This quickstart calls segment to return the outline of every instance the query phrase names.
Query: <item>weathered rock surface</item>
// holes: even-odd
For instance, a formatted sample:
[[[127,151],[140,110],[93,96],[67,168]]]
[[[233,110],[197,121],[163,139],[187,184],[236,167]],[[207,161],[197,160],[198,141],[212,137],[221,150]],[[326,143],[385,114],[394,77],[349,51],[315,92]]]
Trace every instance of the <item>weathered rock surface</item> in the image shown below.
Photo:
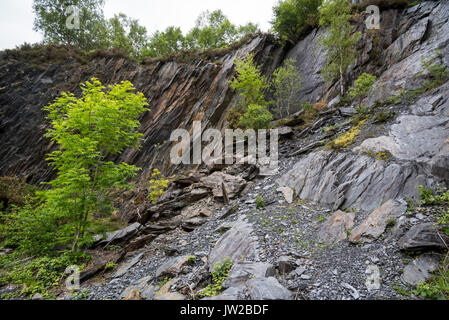
[[[277,264],[277,266],[280,273],[283,274],[287,274],[294,270],[296,266],[296,265],[289,256],[282,256],[278,259]]]
[[[414,260],[409,264],[405,267],[404,272],[402,276],[402,280],[406,283],[410,285],[414,286],[431,278],[432,272],[437,271],[441,260],[441,258],[439,255],[433,254],[424,254]]]
[[[100,246],[102,245],[111,244],[119,242],[124,242],[130,239],[138,233],[143,227],[140,223],[137,222],[130,225],[123,229],[112,232],[106,233],[106,239],[100,241],[95,244]]]
[[[258,262],[240,262],[235,264],[234,264],[230,271],[229,277],[225,281],[223,284],[223,288],[239,287],[243,286],[250,278],[261,278],[270,277],[275,275],[275,270],[274,266],[268,263]]]
[[[368,217],[361,225],[354,229],[351,233],[350,237],[350,241],[355,243],[362,242],[360,243],[371,242],[380,237],[384,232],[386,228],[390,221],[396,221],[399,217],[405,213],[407,209],[407,205],[405,201],[401,202],[392,200],[390,200],[378,208],[372,213]]]
[[[338,210],[323,224],[319,231],[319,239],[323,242],[327,244],[332,244],[343,240],[347,238],[347,231],[351,229],[354,225],[354,219],[355,215],[352,211],[347,213],[340,210]]]
[[[279,179],[278,183],[282,186],[287,186],[295,189],[299,198],[312,201],[332,208],[336,210],[341,207],[367,211],[371,211],[380,206],[383,202],[401,197],[418,198],[418,191],[415,187],[419,185],[427,186],[432,185],[432,180],[426,177],[423,169],[414,163],[387,163],[362,155],[350,153],[335,153],[328,151],[318,151],[310,154],[298,161],[292,169]]]
[[[439,227],[432,223],[423,223],[425,224],[420,224],[413,227],[398,241],[398,246],[403,250],[408,250],[412,251],[426,249],[430,249],[434,248],[439,249],[447,249],[449,245],[449,237],[443,232],[439,229]]]
[[[229,198],[231,199],[237,196],[243,190],[246,185],[246,181],[243,178],[230,175],[220,172],[215,172],[209,176],[202,178],[201,181],[204,185],[212,190],[214,196],[218,198],[223,198],[222,182],[224,185]]]
[[[141,253],[132,258],[130,262],[124,265],[117,270],[113,277],[115,277],[114,278],[123,276],[126,273],[136,264],[139,262],[143,255],[143,253]]]
[[[175,257],[170,259],[162,265],[156,270],[156,276],[157,278],[162,277],[174,277],[178,275],[182,270],[183,267],[187,264],[189,260],[189,256],[178,256],[180,257]]]
[[[249,294],[252,300],[287,300],[291,298],[291,292],[280,284],[273,276],[268,278],[254,278],[249,280],[247,284]]]
[[[291,204],[293,202],[294,192],[291,188],[287,187],[281,187],[277,189],[277,191],[282,193],[287,203]]]
[[[141,279],[140,279],[137,284],[132,285],[125,289],[120,296],[121,299],[129,300],[131,296],[132,297],[137,295],[135,294],[138,293],[138,297],[141,299],[150,300],[152,300],[156,291],[157,287],[154,286],[150,284],[150,283],[152,279],[151,277],[145,277]]]
[[[216,263],[222,262],[229,257],[235,263],[253,257],[257,254],[257,241],[255,237],[251,235],[253,231],[252,225],[241,219],[228,231],[219,239],[212,250],[209,255],[209,270],[212,271]]]

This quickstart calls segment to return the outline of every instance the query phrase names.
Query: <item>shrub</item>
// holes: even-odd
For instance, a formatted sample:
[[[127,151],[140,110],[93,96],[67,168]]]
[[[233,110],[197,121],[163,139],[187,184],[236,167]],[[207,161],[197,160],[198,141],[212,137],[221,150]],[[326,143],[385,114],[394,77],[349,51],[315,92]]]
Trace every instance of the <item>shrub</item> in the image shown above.
[[[256,203],[256,207],[257,209],[261,209],[261,208],[265,207],[265,203],[263,197],[261,196],[256,196],[255,203]]]
[[[279,1],[278,4],[273,7],[274,19],[271,23],[274,31],[281,40],[290,42],[293,44],[300,39],[301,35],[310,28],[318,26],[318,9],[323,2],[323,0],[286,0],[284,1]]]
[[[21,206],[25,204],[25,199],[33,194],[36,189],[36,187],[27,184],[24,178],[4,176],[6,177],[0,177],[0,210],[5,209],[10,205],[14,204],[15,205]]]
[[[432,80],[425,83],[424,86],[428,91],[439,86],[443,84],[449,80],[449,71],[445,65],[438,62],[441,58],[441,51],[437,50],[434,54],[434,56],[426,59],[422,57],[421,63],[423,67],[427,70]]]
[[[355,82],[354,86],[350,88],[349,93],[349,94],[352,99],[357,98],[359,99],[359,106],[361,106],[362,100],[369,92],[372,88],[376,80],[376,77],[372,75],[365,73],[363,73],[363,74],[359,76],[357,80]]]
[[[352,128],[348,131],[329,144],[329,147],[336,149],[346,148],[353,143],[356,137],[360,134],[360,130],[363,125],[364,125],[365,121],[364,119],[363,121],[359,122],[358,125]]]
[[[236,67],[236,76],[230,82],[230,87],[238,92],[240,100],[236,107],[230,110],[227,115],[227,119],[232,129],[240,128],[245,129],[251,128],[255,129],[266,128],[272,119],[272,115],[267,108],[268,103],[265,99],[264,92],[269,86],[268,80],[262,75],[260,69],[254,64],[254,55],[250,54],[244,59],[237,59],[235,63]]]
[[[66,252],[57,257],[45,256],[18,263],[11,261],[11,258],[7,256],[0,257],[0,268],[7,271],[3,275],[1,282],[15,284],[23,287],[22,289],[8,296],[0,297],[5,299],[21,295],[29,296],[30,297],[37,293],[41,294],[45,298],[53,298],[51,290],[59,285],[64,276],[65,269],[69,266],[81,263],[80,268],[81,270],[89,260],[91,256],[81,253],[74,254],[70,252]]]
[[[218,295],[223,291],[223,286],[222,288],[223,283],[228,277],[231,269],[233,265],[233,261],[229,258],[226,258],[223,262],[217,263],[214,267],[212,274],[212,283],[205,288],[200,292],[200,296],[206,297],[210,297]]]
[[[449,190],[443,187],[439,186],[438,187],[437,191],[435,193],[431,190],[426,189],[421,185],[418,187],[421,199],[421,204],[426,205],[449,205]]]
[[[168,186],[169,181],[162,176],[160,171],[158,169],[154,169],[152,174],[152,178],[149,182],[150,185],[149,190],[149,196],[154,205],[155,204],[156,204],[158,200],[162,197],[166,190]]]
[[[242,129],[256,129],[254,130],[263,129],[267,129],[270,123],[273,119],[272,115],[266,107],[258,105],[252,104],[247,107],[247,110],[239,120],[238,123],[238,127]]]

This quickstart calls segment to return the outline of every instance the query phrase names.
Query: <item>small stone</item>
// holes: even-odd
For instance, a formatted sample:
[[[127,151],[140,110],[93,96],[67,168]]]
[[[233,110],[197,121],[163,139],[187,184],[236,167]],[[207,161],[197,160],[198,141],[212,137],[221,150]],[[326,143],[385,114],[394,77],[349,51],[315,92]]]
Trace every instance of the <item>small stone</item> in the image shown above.
[[[349,290],[352,297],[356,300],[360,298],[360,295],[358,291],[353,287],[347,283],[342,283],[341,286]]]
[[[302,274],[300,277],[302,280],[310,280],[312,277],[309,275]]]
[[[33,294],[32,300],[44,300],[42,295],[38,293],[37,292],[34,296]]]
[[[307,270],[303,267],[299,267],[295,269],[295,271],[296,275],[300,276]]]

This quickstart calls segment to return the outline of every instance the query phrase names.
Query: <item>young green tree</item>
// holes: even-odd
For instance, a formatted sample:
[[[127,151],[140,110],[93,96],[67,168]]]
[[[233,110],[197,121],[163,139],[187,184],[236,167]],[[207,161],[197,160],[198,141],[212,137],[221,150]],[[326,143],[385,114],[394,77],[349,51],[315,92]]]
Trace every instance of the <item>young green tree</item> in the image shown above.
[[[249,122],[248,117],[252,115],[262,115],[262,118],[266,118],[266,114],[265,109],[269,113],[268,108],[267,110],[268,103],[265,99],[264,92],[270,85],[267,79],[262,75],[260,69],[254,64],[254,55],[250,54],[244,59],[238,59],[235,61],[236,71],[236,75],[230,82],[230,87],[235,90],[240,95],[240,100],[236,107],[228,113],[227,118],[231,128],[246,127]],[[246,118],[245,123],[239,121],[246,113]],[[248,107],[252,105],[250,113]]]
[[[254,58],[254,54],[250,54],[244,59],[238,59],[235,61],[236,71],[236,76],[230,81],[230,87],[235,90],[243,98],[242,104],[246,106],[254,104],[265,106],[268,104],[264,96],[264,90],[269,87],[269,81],[261,73],[260,69],[255,65]]]
[[[311,27],[316,27],[318,24],[318,20],[319,14],[318,10],[323,1],[324,0],[286,0],[284,1],[279,1],[273,8],[274,19],[271,22],[274,31],[282,40],[287,41],[293,44],[298,40],[301,33]]]
[[[349,94],[352,99],[357,98],[359,99],[359,107],[361,107],[361,104],[363,99],[369,92],[372,88],[376,80],[376,76],[365,73],[363,73],[363,74],[359,76],[357,80],[355,82],[354,86],[350,88],[349,93]]]
[[[345,77],[348,67],[355,61],[357,52],[356,45],[361,36],[360,32],[354,33],[354,28],[350,25],[351,9],[350,0],[329,0],[324,2],[320,9],[320,18],[319,22],[321,26],[327,28],[327,35],[321,38],[321,42],[327,52],[326,55],[328,64],[323,70],[323,77],[328,83],[338,79],[340,87],[340,94],[343,96],[345,92]]]
[[[289,116],[291,111],[293,107],[301,105],[296,97],[296,93],[301,89],[301,79],[299,71],[295,65],[296,60],[292,59],[287,59],[284,64],[284,65],[275,70],[273,74],[273,78],[272,82],[273,88],[273,93],[275,100],[275,104],[280,116]]]
[[[33,0],[33,10],[35,14],[34,26],[34,30],[42,33],[45,42],[73,45],[85,50],[101,48],[105,46],[104,42],[106,34],[103,13],[104,0]],[[67,10],[70,6],[74,6],[79,9],[79,29],[73,28],[68,28],[66,22],[72,22],[69,17],[75,13]]]
[[[49,252],[59,245],[65,246],[71,244],[71,250],[76,251],[88,240],[85,236],[90,222],[89,217],[96,213],[106,213],[111,211],[112,193],[128,186],[128,180],[136,175],[139,168],[125,163],[117,163],[107,160],[112,156],[121,154],[125,149],[131,147],[138,148],[143,135],[136,130],[140,124],[138,120],[139,116],[148,109],[145,97],[140,93],[135,94],[133,85],[128,81],[109,87],[108,92],[96,78],[81,85],[82,97],[78,99],[72,93],[64,93],[51,104],[43,109],[48,113],[47,119],[51,122],[46,134],[59,148],[50,154],[47,160],[56,171],[57,177],[48,183],[52,188],[38,193],[39,205],[28,204],[11,217],[10,234],[14,234],[20,247],[27,251]]]

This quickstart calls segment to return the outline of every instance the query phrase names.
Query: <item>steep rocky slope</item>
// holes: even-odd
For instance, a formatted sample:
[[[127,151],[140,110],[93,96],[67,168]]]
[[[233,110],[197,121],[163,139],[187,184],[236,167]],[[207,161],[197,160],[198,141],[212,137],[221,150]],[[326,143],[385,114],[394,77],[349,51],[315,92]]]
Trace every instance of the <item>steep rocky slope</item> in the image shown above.
[[[449,239],[434,226],[439,208],[411,208],[406,201],[418,198],[417,185],[433,188],[439,183],[449,184],[449,82],[420,94],[412,99],[404,99],[396,91],[419,89],[429,76],[420,62],[440,50],[442,64],[449,66],[449,2],[428,1],[407,9],[391,9],[382,11],[382,29],[377,32],[366,32],[362,15],[357,26],[364,35],[360,45],[361,55],[349,73],[349,82],[362,72],[371,72],[378,76],[375,90],[364,102],[370,113],[350,147],[334,150],[325,146],[353,127],[358,114],[354,107],[333,99],[312,123],[306,126],[296,117],[286,123],[280,142],[280,168],[274,176],[260,176],[258,166],[239,164],[223,167],[201,167],[189,173],[180,173],[160,203],[153,205],[147,200],[145,189],[122,195],[119,205],[122,216],[134,224],[98,240],[94,259],[82,275],[83,287],[92,299],[175,299],[198,298],[198,294],[211,280],[211,272],[215,263],[231,257],[234,263],[221,295],[212,299],[401,299],[409,286],[427,278],[436,268]],[[142,129],[147,139],[141,152],[128,151],[120,158],[145,168],[142,180],[153,166],[164,168],[168,173],[177,171],[167,162],[171,144],[167,143],[171,130],[180,127],[191,129],[192,120],[202,119],[208,127],[225,128],[225,112],[234,105],[236,98],[226,83],[232,76],[234,58],[254,51],[267,76],[287,57],[295,59],[303,80],[303,89],[296,94],[299,101],[318,102],[336,96],[335,86],[326,87],[319,74],[326,60],[317,40],[324,30],[314,30],[291,49],[279,47],[267,36],[255,37],[237,50],[209,60],[197,59],[188,63],[155,62],[142,66],[117,57],[96,58],[85,65],[73,60],[41,69],[2,53],[0,84],[2,147],[0,174],[25,174],[31,183],[52,177],[42,157],[52,148],[41,136],[46,126],[40,108],[55,97],[59,90],[75,90],[78,83],[95,75],[107,84],[130,79],[148,98],[152,110],[142,118]],[[117,270],[107,272],[103,268],[112,260],[118,264]],[[230,205],[224,205],[222,182],[231,200]],[[429,252],[418,257],[409,253],[419,249]],[[256,195],[263,198],[264,206],[257,206]],[[62,293],[60,298],[70,298],[69,293]]]

